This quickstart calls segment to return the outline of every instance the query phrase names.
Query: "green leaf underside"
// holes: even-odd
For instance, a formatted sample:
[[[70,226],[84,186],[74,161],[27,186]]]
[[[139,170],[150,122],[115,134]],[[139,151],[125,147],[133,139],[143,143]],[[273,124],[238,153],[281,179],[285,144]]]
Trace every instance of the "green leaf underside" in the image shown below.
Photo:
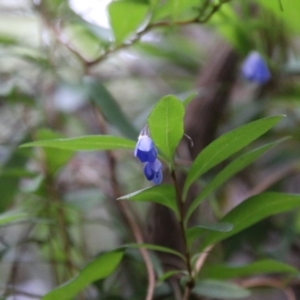
[[[46,300],[56,300],[58,299],[63,300],[67,300],[71,299],[90,284],[95,281],[105,278],[111,274],[117,267],[121,261],[124,252],[119,250],[117,251],[108,252],[96,258],[91,262],[76,276],[67,282],[52,290],[48,293],[41,299]]]
[[[145,248],[149,250],[152,250],[167,253],[175,255],[179,257],[184,261],[185,261],[185,257],[179,252],[169,248],[157,245],[149,244],[144,244],[146,243],[141,244],[131,243],[132,244],[127,244],[121,247],[128,248]]]
[[[136,142],[132,140],[126,139],[121,137],[105,135],[96,135],[92,136],[85,136],[73,138],[59,139],[47,140],[43,140],[27,143],[20,146],[21,148],[26,147],[48,147],[67,150],[74,151],[94,151],[103,150],[126,149],[134,149]]]
[[[166,184],[162,184],[160,185],[155,186],[148,188],[146,188],[118,198],[117,200],[127,200],[145,202],[151,202],[158,203],[162,205],[166,206],[174,211],[177,216],[178,216],[178,211],[176,199],[176,195],[175,190],[173,185]]]
[[[148,10],[148,6],[147,4],[135,1],[114,1],[109,4],[108,9],[109,14],[110,18],[110,23],[114,33],[115,41],[117,45],[121,44],[125,39],[129,37],[130,34],[136,31],[141,24],[145,20]]]
[[[153,109],[148,119],[148,123],[152,139],[161,152],[165,155],[170,162],[172,162],[175,150],[179,143],[184,133],[183,124],[183,120],[185,112],[184,107],[181,101],[174,96],[168,95],[161,99],[156,105]]]
[[[218,264],[220,265],[205,265],[201,270],[200,276],[204,278],[221,279],[228,279],[237,278],[255,275],[259,274],[274,273],[283,273],[298,274],[298,270],[290,265],[270,259],[266,259],[257,261],[250,264],[239,266],[229,266]]]
[[[223,240],[258,222],[267,217],[293,209],[300,206],[300,195],[270,192],[266,192],[249,198],[236,207],[226,215],[219,222],[228,222],[233,224],[233,230],[229,232],[211,232],[206,236],[201,245],[201,250],[205,249],[208,246],[214,244]]]
[[[250,295],[249,291],[243,288],[242,288],[235,284],[221,281],[213,280],[203,280],[196,283],[196,287],[193,289],[193,293],[197,294],[198,295],[216,299],[238,299],[246,297]]]
[[[202,235],[208,231],[212,231],[225,232],[231,231],[233,229],[233,225],[232,224],[227,222],[222,222],[224,223],[219,223],[203,224],[197,225],[188,229],[187,229],[186,233],[188,241],[188,244],[191,244],[193,240]]]
[[[263,154],[273,147],[288,139],[286,137],[275,142],[267,144],[261,147],[255,149],[240,156],[227,165],[221,172],[217,174],[211,182],[207,185],[204,188],[201,192],[191,204],[186,215],[185,220],[186,222],[197,207],[208,195],[219,187],[230,178],[259,158]]]
[[[282,119],[283,116],[274,116],[255,121],[242,126],[224,134],[215,140],[200,152],[193,163],[188,173],[187,178],[185,182],[183,195],[185,197],[191,184],[206,172],[212,168],[246,146],[266,132]]]
[[[4,225],[18,221],[24,220],[28,219],[28,215],[24,212],[12,211],[8,212],[5,213],[1,214],[0,215],[0,226],[3,225]]]

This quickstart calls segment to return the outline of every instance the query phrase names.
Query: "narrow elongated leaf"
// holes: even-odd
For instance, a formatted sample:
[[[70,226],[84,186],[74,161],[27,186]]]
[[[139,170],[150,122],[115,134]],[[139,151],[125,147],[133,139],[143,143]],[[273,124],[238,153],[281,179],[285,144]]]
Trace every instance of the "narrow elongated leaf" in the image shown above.
[[[0,215],[0,226],[2,225],[6,225],[10,223],[27,219],[28,217],[27,213],[18,211],[12,211],[8,212],[5,213],[1,214]]]
[[[288,138],[285,138],[272,143],[270,143],[265,145],[240,156],[234,160],[229,164],[206,186],[204,188],[201,192],[191,204],[186,215],[186,222],[191,215],[197,207],[201,202],[203,200],[213,191],[219,187],[230,178],[259,158],[260,156],[273,147],[286,140]]]
[[[145,248],[149,250],[152,250],[167,253],[175,255],[179,257],[185,261],[185,257],[179,252],[169,248],[161,246],[151,244],[147,244],[145,243],[141,244],[131,243],[132,244],[127,244],[122,247],[127,248]]]
[[[243,288],[242,288],[235,284],[221,281],[213,280],[203,280],[196,283],[196,287],[193,289],[193,293],[197,294],[198,295],[216,299],[238,299],[246,297],[250,295],[249,291]]]
[[[73,138],[60,139],[46,140],[42,140],[23,144],[19,148],[28,147],[46,147],[76,151],[92,151],[103,150],[126,149],[134,149],[135,145],[135,142],[131,140],[119,137],[106,135],[96,135],[92,136],[85,136]]]
[[[161,276],[158,278],[158,282],[163,282],[169,278],[177,274],[182,273],[183,273],[183,271],[177,270],[172,270],[170,271],[169,271],[165,273]]]
[[[198,178],[213,167],[215,166],[246,146],[273,127],[284,116],[274,116],[255,121],[242,126],[224,134],[215,140],[200,152],[201,153],[197,156],[190,169],[184,186],[184,197],[185,197],[191,184]]]
[[[90,79],[86,80],[85,84],[87,87],[92,100],[100,109],[101,112],[109,123],[117,127],[119,131],[123,133],[126,136],[133,139],[137,137],[138,133],[129,120],[125,114],[124,114],[116,100],[104,86],[95,80]]]
[[[173,210],[176,214],[178,217],[178,211],[176,199],[176,195],[175,190],[173,185],[162,184],[160,185],[154,186],[149,188],[143,189],[127,195],[121,197],[116,200],[127,200],[145,202],[151,202],[158,203],[162,205],[166,206]]]
[[[206,237],[201,245],[201,250],[205,249],[208,245],[212,245],[229,237],[254,224],[269,216],[273,215],[293,209],[300,206],[300,195],[270,192],[266,192],[249,198],[236,207],[226,215],[222,218],[221,222],[228,222],[233,224],[233,230],[229,232],[210,232]]]
[[[261,260],[250,264],[239,266],[213,265],[206,265],[201,269],[200,276],[204,278],[223,279],[239,278],[242,277],[270,273],[272,274],[277,273],[283,273],[298,274],[298,270],[290,265],[275,260],[269,259],[264,259],[266,260]]]
[[[202,235],[206,232],[208,231],[227,232],[232,230],[233,229],[233,225],[231,223],[225,222],[219,223],[203,224],[197,225],[188,229],[187,228],[186,234],[189,246],[197,237],[198,237]]]
[[[157,147],[163,152],[170,162],[172,162],[174,152],[184,133],[183,124],[184,112],[184,107],[180,100],[174,96],[168,95],[161,99],[154,108],[151,113],[148,119],[148,123],[152,139],[153,139]]]
[[[47,169],[50,173],[54,174],[57,170],[68,162],[74,154],[73,152],[59,149],[60,150],[56,149],[47,148],[43,150],[44,154],[45,164],[47,165]],[[52,131],[48,129],[39,129],[36,134],[36,138],[39,140],[48,140],[60,138],[63,138],[62,135],[56,132]]]
[[[119,45],[135,31],[136,31],[145,19],[148,11],[148,4],[135,1],[112,1],[108,7],[109,14],[110,18],[110,23],[114,33],[115,39],[116,44]]]
[[[121,261],[123,255],[123,251],[120,250],[116,251],[108,252],[98,257],[88,264],[78,275],[62,285],[52,290],[48,293],[41,299],[46,300],[56,300],[58,299],[63,300],[67,300],[71,299],[90,284],[95,281],[108,277],[117,267]]]

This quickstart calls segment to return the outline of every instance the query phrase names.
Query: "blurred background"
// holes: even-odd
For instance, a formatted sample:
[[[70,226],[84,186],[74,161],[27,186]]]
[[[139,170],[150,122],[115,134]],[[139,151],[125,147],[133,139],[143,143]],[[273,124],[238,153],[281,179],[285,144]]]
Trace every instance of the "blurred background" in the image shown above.
[[[207,201],[195,218],[208,221],[219,218],[250,195],[267,190],[290,192],[300,192],[299,162],[300,88],[299,82],[300,70],[300,4],[285,0],[243,1],[235,0],[225,4],[211,17],[203,10],[203,24],[197,24],[186,16],[185,5],[175,19],[168,13],[168,1],[163,1],[155,13],[150,26],[142,23],[134,36],[129,37],[120,44],[116,44],[107,9],[110,0],[0,0],[0,284],[2,299],[38,299],[49,290],[73,276],[95,255],[133,240],[115,198],[150,185],[142,176],[140,166],[130,151],[85,152],[75,153],[56,149],[18,148],[20,144],[33,140],[99,134],[110,134],[135,139],[146,123],[148,114],[159,99],[164,95],[173,94],[183,100],[192,94],[186,117],[186,132],[195,143],[187,156],[178,151],[178,163],[183,171],[193,158],[210,142],[222,133],[255,119],[276,114],[285,114],[286,118],[273,130],[258,141],[255,146],[286,136],[293,137],[266,154],[261,159],[231,180]],[[264,257],[274,258],[300,268],[300,209],[267,219],[229,239],[216,249],[210,260],[217,262],[245,263]],[[130,249],[120,270],[107,280],[99,282],[80,295],[78,299],[142,299],[146,288],[147,278],[139,252]],[[169,233],[169,216],[154,214],[146,203],[130,203],[129,209],[148,240],[160,243]],[[273,78],[265,85],[248,81],[242,77],[240,68],[243,61],[251,50],[257,50],[268,64]],[[287,299],[281,288],[258,288],[251,299]],[[156,290],[156,299],[174,299],[171,287],[162,283]],[[209,181],[221,167],[217,167],[202,180]],[[204,1],[188,1],[193,9]],[[156,271],[162,273],[161,266],[157,259]],[[298,283],[294,283],[294,293],[298,292]],[[165,224],[157,222],[157,218],[164,219]]]

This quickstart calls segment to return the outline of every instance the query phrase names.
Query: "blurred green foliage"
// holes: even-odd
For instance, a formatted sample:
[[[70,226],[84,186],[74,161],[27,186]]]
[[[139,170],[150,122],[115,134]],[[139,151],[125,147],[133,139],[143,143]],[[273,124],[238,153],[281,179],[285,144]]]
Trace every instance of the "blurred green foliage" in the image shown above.
[[[0,5],[0,247],[0,264],[1,296],[5,299],[72,299],[144,299],[147,292],[149,277],[141,248],[182,256],[178,251],[157,245],[139,245],[133,227],[144,235],[151,222],[148,202],[160,203],[174,211],[177,219],[181,218],[174,187],[168,183],[149,188],[132,153],[138,133],[146,124],[150,112],[149,125],[162,157],[172,167],[188,175],[184,192],[195,182],[203,189],[187,212],[187,220],[202,200],[206,199],[196,217],[197,226],[187,229],[188,243],[196,255],[190,259],[195,265],[199,258],[199,250],[219,242],[204,260],[191,299],[200,299],[198,295],[213,299],[230,299],[247,297],[250,290],[256,299],[272,299],[274,288],[299,298],[299,199],[299,133],[300,113],[299,2],[284,0],[241,1],[171,0],[128,0],[112,1],[107,8],[111,27],[105,27],[99,10],[99,22],[94,22],[68,0],[27,0],[17,1],[1,0]],[[218,139],[204,150],[193,163],[180,160],[174,152],[183,134],[183,107],[189,105],[193,97],[203,97],[216,86],[199,85],[199,77],[207,63],[221,51],[220,40],[234,49],[242,60],[253,49],[259,51],[266,60],[272,72],[272,82],[262,87],[244,81],[236,70],[236,79],[230,88],[230,101],[218,125]],[[153,299],[179,299],[171,279],[181,282],[179,290],[186,284],[187,272],[181,268],[166,270],[156,251],[150,257],[156,280]],[[228,141],[221,134],[257,119],[264,126],[248,131],[243,129],[237,143],[226,156]],[[263,119],[271,115],[286,115],[278,125],[264,135],[277,121],[266,124]],[[169,111],[165,102],[157,100],[168,94],[176,95],[164,98],[174,102]],[[19,148],[21,144],[35,141],[37,147]],[[253,146],[242,148],[253,140]],[[219,151],[219,159],[211,156]],[[280,140],[288,135],[291,139]],[[131,200],[126,206],[124,199]]]

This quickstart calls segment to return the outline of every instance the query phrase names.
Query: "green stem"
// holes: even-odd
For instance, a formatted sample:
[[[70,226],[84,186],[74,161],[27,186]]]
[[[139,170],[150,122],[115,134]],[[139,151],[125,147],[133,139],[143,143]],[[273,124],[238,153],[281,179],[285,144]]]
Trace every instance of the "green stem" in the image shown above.
[[[184,295],[184,299],[189,299],[189,295],[191,290],[194,286],[193,269],[192,270],[191,259],[191,255],[189,249],[187,240],[186,231],[185,232],[186,227],[184,221],[185,217],[185,213],[184,202],[180,190],[175,170],[174,169],[171,171],[171,175],[174,183],[176,194],[177,202],[179,213],[179,224],[183,240],[184,246],[184,255],[186,259],[186,265],[189,276],[189,279],[186,284],[186,287]]]

